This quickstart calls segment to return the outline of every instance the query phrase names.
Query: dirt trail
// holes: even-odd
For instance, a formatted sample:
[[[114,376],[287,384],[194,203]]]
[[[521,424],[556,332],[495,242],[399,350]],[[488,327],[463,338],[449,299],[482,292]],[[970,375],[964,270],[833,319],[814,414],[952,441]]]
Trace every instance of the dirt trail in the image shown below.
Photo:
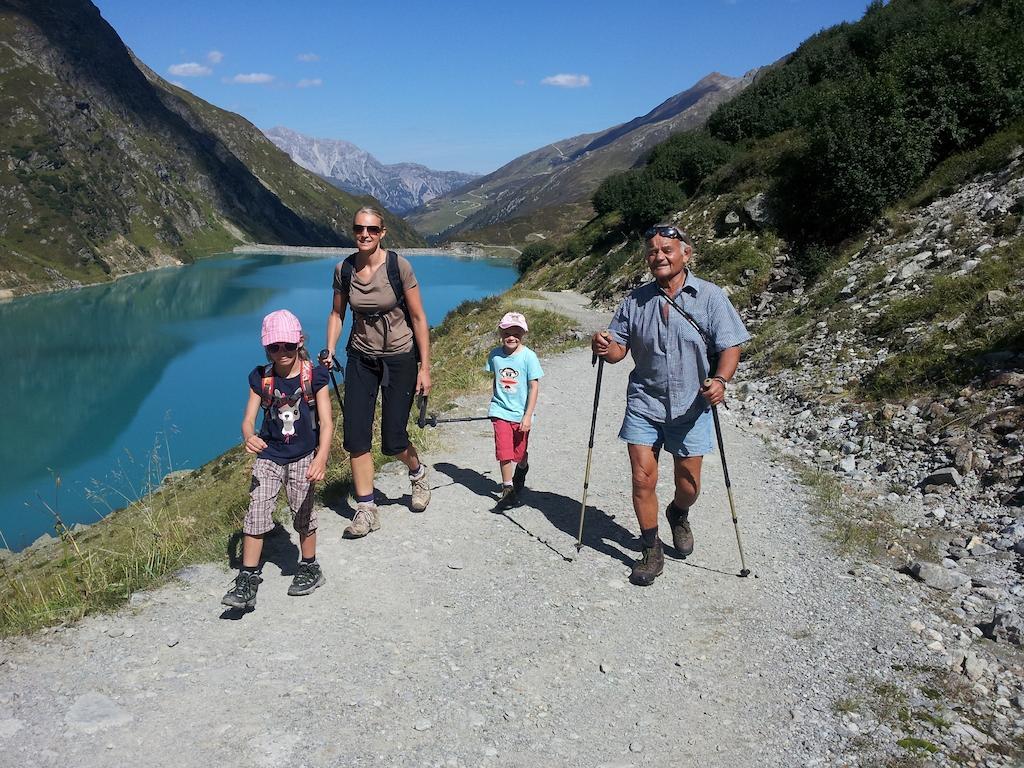
[[[846,692],[914,654],[906,626],[920,608],[891,574],[869,569],[853,577],[808,523],[804,493],[787,471],[772,463],[760,438],[737,430],[724,413],[727,448],[749,565],[757,578],[738,579],[739,562],[717,455],[706,460],[703,495],[693,513],[697,550],[686,562],[669,558],[664,575],[650,589],[631,587],[625,577],[638,548],[625,447],[616,438],[630,363],[606,367],[583,552],[571,563],[562,558],[573,553],[594,383],[588,349],[546,359],[531,453],[532,466],[522,506],[502,515],[490,512],[498,477],[488,422],[443,426],[429,455],[434,500],[422,516],[408,512],[408,481],[390,466],[377,476],[383,501],[381,530],[357,542],[340,539],[351,510],[323,510],[319,555],[329,583],[308,598],[285,596],[297,555],[295,534],[275,538],[254,612],[223,612],[218,603],[232,576],[220,564],[189,568],[170,586],[134,597],[129,607],[114,615],[89,618],[66,630],[0,643],[0,747],[6,764],[32,766],[285,766],[789,766],[849,764],[852,734],[835,705]],[[483,415],[486,396],[463,399],[458,415]],[[670,464],[663,456],[660,495],[667,500]],[[591,313],[585,327],[602,327],[607,317]]]

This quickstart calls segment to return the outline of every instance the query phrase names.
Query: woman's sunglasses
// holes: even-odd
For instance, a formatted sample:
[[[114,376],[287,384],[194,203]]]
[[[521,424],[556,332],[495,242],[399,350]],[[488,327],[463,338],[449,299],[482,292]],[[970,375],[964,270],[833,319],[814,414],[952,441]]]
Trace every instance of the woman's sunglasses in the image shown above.
[[[266,350],[272,354],[280,352],[282,349],[287,352],[295,352],[300,344],[294,343],[272,343],[265,346]]]
[[[382,230],[382,226],[370,225],[361,225],[355,224],[352,229],[355,234],[360,234],[364,232],[375,236],[381,234]]]

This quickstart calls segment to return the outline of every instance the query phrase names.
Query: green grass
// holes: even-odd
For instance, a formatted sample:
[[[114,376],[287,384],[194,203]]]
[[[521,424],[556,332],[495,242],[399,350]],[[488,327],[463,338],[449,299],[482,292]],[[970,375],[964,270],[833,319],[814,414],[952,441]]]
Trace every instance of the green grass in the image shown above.
[[[920,292],[892,304],[867,330],[869,335],[889,338],[897,352],[861,381],[860,393],[868,398],[891,399],[919,393],[946,390],[961,386],[984,369],[983,354],[1003,351],[1018,352],[1024,350],[1024,281],[1024,240],[1019,239],[1006,247],[985,253],[981,266],[967,276],[940,276]],[[989,307],[985,297],[990,290],[1002,290],[1008,298],[994,307]],[[903,329],[915,324],[925,324],[919,334],[902,334]],[[964,318],[957,329],[949,330],[943,325],[960,317]]]

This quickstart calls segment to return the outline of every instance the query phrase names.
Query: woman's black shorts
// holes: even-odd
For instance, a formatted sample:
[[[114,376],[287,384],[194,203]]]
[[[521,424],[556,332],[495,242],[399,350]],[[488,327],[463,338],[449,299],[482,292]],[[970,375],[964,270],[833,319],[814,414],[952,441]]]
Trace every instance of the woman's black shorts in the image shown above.
[[[378,392],[382,389],[381,450],[384,455],[397,455],[409,446],[407,427],[414,396],[418,369],[415,351],[382,357],[371,357],[354,350],[349,350],[345,378],[343,436],[343,447],[352,455],[371,451],[372,430]]]

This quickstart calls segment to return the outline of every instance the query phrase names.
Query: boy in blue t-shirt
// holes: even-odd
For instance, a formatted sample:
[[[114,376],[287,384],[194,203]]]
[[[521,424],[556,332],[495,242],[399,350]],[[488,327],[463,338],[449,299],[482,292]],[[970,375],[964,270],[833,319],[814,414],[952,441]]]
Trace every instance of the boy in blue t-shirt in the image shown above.
[[[525,485],[525,478],[528,471],[528,440],[539,390],[539,379],[544,375],[536,354],[522,343],[528,329],[526,318],[519,312],[507,312],[498,324],[498,333],[503,345],[490,351],[485,369],[494,374],[494,386],[489,412],[494,431],[496,459],[499,463],[502,480],[502,489],[494,511],[504,511],[518,503],[518,495]]]

